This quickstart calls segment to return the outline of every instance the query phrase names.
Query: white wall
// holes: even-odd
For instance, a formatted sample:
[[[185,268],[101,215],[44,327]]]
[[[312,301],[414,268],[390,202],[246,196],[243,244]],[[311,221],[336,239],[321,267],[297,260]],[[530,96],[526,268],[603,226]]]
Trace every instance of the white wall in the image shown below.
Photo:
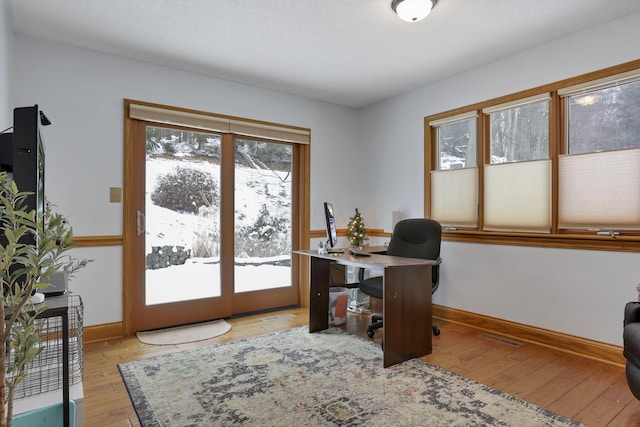
[[[13,115],[11,105],[11,96],[12,92],[11,77],[11,64],[13,60],[13,34],[11,30],[11,26],[9,20],[8,2],[2,1],[0,4],[0,132],[13,124]]]
[[[366,198],[349,179],[346,170],[358,177],[360,164],[351,162],[356,155],[357,111],[352,109],[140,62],[57,43],[48,42],[20,35],[15,35],[15,85],[20,88],[15,95],[16,106],[39,104],[53,123],[44,129],[46,152],[46,195],[71,222],[76,236],[122,235],[122,204],[108,202],[109,187],[123,187],[123,99],[128,98],[310,128],[312,137],[311,161],[312,229],[322,229],[324,225],[322,202],[329,199],[342,209],[336,211],[339,220],[344,221],[349,212],[346,208]],[[84,298],[87,325],[122,321],[122,250],[119,246],[95,249],[74,248],[75,256],[96,259],[70,282],[70,287]]]
[[[376,182],[370,194],[371,200],[370,211],[378,213],[376,219],[385,225],[391,210],[400,210],[407,216],[421,216],[423,212],[423,117],[575,76],[640,58],[640,45],[634,41],[640,40],[640,14],[635,14],[570,36],[420,89],[371,106],[363,110],[360,119],[362,152],[372,153],[366,160],[370,173],[363,177],[363,182]],[[442,305],[545,328],[609,343],[621,345],[621,325],[624,303],[637,297],[635,286],[640,280],[640,254],[471,244],[443,242],[441,287],[434,297],[434,302]],[[388,171],[382,176],[377,172]]]
[[[18,35],[14,37],[15,68],[13,69],[14,105],[40,104],[54,124],[46,129],[47,195],[70,218],[77,236],[118,235],[122,233],[122,205],[108,203],[108,187],[122,185],[123,97],[312,128],[311,228],[323,230],[322,201],[333,201],[339,226],[343,227],[356,206],[361,210],[369,228],[391,229],[391,211],[401,211],[406,217],[423,215],[423,120],[425,116],[640,58],[640,15],[636,14],[584,31],[358,111],[313,100],[293,96]],[[639,254],[454,243],[444,242],[441,286],[433,301],[443,305],[528,324],[620,345],[623,303],[636,297],[635,284],[640,281]],[[87,325],[122,321],[122,248],[77,248],[77,255],[97,260],[75,278],[70,286],[84,297]]]

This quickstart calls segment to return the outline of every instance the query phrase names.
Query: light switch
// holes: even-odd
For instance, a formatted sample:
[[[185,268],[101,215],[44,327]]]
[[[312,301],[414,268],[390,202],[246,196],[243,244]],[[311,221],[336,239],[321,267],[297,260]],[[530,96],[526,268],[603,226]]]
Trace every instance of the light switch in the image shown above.
[[[118,203],[121,202],[121,188],[119,187],[110,187],[110,202],[114,203]]]

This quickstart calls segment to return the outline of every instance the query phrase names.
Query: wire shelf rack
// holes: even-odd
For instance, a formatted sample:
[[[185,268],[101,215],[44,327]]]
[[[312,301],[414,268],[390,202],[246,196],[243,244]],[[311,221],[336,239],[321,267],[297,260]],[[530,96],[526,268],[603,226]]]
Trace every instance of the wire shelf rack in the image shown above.
[[[57,316],[37,319],[40,324],[40,334],[39,345],[43,350],[28,364],[25,379],[15,387],[14,398],[21,398],[57,390],[63,388],[63,347],[62,316]],[[69,341],[69,365],[70,385],[81,383],[83,376],[83,304],[80,295],[70,295],[68,301]],[[14,351],[11,349],[8,355],[8,366],[14,366]]]

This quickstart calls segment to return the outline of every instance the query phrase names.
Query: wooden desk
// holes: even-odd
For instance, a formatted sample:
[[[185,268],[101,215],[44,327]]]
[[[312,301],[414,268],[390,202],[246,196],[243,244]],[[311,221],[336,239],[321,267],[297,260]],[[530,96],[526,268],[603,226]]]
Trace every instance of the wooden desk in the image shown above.
[[[411,258],[397,257],[372,253],[371,257],[351,256],[346,249],[344,254],[320,254],[315,251],[293,251],[311,258],[309,322],[309,332],[314,332],[328,328],[329,284],[329,266],[333,263],[369,269],[377,269],[383,271],[383,314],[384,318],[383,339],[383,366],[387,367],[410,359],[430,354],[432,350],[432,334],[431,278],[432,266],[436,265],[436,261]]]

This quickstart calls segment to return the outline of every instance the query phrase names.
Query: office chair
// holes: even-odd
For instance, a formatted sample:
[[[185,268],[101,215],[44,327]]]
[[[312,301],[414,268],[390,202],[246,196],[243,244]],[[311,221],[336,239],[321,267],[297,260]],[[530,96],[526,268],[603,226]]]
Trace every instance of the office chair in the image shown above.
[[[441,237],[441,226],[436,220],[419,218],[401,220],[396,224],[385,255],[436,260],[437,264],[432,267],[432,295],[439,287],[439,266],[442,261],[440,257]],[[358,287],[363,293],[371,297],[381,299],[383,298],[383,276],[372,277],[364,280],[364,269],[360,269],[359,274],[360,281]],[[372,339],[376,329],[383,327],[383,315],[372,315],[372,322],[367,328],[367,335]],[[439,335],[440,331],[436,325],[432,325],[433,335]],[[424,284],[416,284],[417,287]]]
[[[628,385],[633,395],[640,401],[640,302],[628,302],[625,306],[624,311],[623,334],[623,354],[626,359],[626,376]]]

